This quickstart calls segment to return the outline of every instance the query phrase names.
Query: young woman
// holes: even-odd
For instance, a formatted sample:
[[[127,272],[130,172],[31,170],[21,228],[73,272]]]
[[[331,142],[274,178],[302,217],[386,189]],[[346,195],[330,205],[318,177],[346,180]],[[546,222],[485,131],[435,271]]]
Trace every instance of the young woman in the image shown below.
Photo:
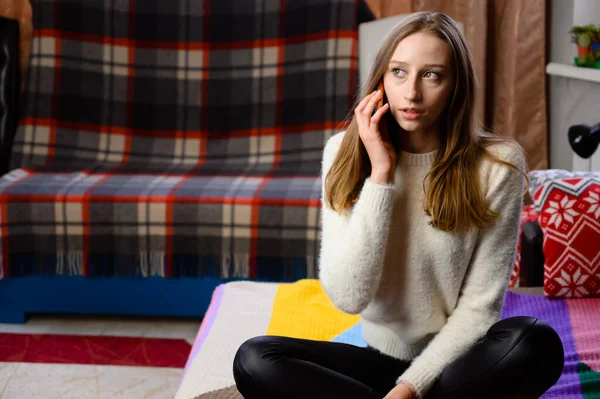
[[[248,340],[239,349],[234,362],[234,375],[238,389],[245,398],[376,398],[380,399],[439,398],[537,398],[560,378],[564,361],[563,347],[556,331],[539,319],[521,316],[498,321],[514,258],[526,177],[524,156],[518,144],[478,130],[474,123],[475,79],[467,45],[454,20],[441,13],[416,13],[403,20],[385,37],[347,131],[334,135],[326,144],[323,159],[323,203],[320,281],[334,304],[344,312],[361,315],[366,348],[337,343],[311,341],[281,337],[259,337]]]

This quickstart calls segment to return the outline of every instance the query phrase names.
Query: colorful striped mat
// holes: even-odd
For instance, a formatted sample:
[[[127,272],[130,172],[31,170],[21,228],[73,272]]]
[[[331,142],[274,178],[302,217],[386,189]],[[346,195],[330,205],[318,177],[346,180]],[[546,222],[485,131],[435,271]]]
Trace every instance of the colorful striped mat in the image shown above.
[[[358,346],[367,345],[362,338],[362,323],[359,316],[345,314],[334,307],[317,280],[302,280],[291,284],[261,283],[245,281],[223,284],[214,291],[212,302],[200,329],[189,357],[176,399],[192,399],[211,392],[229,393],[234,383],[232,372],[233,359],[238,347],[247,339],[259,335],[279,335],[347,343]],[[600,298],[586,299],[551,300],[541,296],[521,295],[508,292],[501,318],[523,315],[537,317],[551,325],[560,335],[564,345],[566,362],[564,372],[557,384],[544,394],[541,398],[580,399],[600,399]],[[220,397],[212,395],[206,398]]]
[[[566,399],[600,399],[600,298],[572,299],[551,299],[541,296],[520,295],[509,292],[506,298],[501,318],[523,315],[536,317],[544,321],[553,327],[561,337],[565,352],[565,365],[562,376],[556,384],[541,397],[547,399],[555,398]]]

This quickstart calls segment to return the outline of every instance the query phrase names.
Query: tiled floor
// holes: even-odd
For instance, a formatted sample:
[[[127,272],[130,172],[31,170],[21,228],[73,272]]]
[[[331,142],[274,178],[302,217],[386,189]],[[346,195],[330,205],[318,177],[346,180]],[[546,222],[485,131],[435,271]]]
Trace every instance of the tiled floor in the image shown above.
[[[0,324],[0,332],[66,334],[126,336],[160,338],[178,338],[185,339],[192,345],[199,328],[200,320],[171,319],[161,318],[154,319],[148,318],[104,317],[84,317],[68,316],[56,317],[42,315],[31,318],[26,324]]]
[[[160,399],[164,398],[173,399],[177,390],[183,369],[173,368],[109,366],[34,363],[0,363],[0,399],[36,399],[73,398],[82,399],[109,398],[136,399],[145,398]],[[9,324],[0,324],[0,332],[25,333],[66,334],[126,336],[162,338],[183,338],[192,345],[200,325],[200,320],[162,319],[111,317],[60,317],[36,316],[23,325]]]

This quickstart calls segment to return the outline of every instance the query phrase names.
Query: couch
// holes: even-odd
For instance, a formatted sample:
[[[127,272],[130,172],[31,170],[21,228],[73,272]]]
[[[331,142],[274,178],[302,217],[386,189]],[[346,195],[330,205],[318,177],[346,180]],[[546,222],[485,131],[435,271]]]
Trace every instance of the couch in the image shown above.
[[[216,285],[233,280],[289,282],[316,276],[320,230],[320,162],[325,141],[342,125],[352,105],[357,86],[357,25],[374,18],[363,1],[345,0],[289,2],[237,0],[176,1],[166,4],[157,0],[106,2],[75,0],[32,0],[34,30],[31,56],[22,96],[13,89],[2,111],[8,118],[2,126],[0,196],[0,322],[24,322],[30,313],[127,314],[202,317]],[[1,35],[6,48],[17,52],[14,35]],[[17,74],[17,53],[3,65]],[[18,87],[17,76],[3,75],[9,86]]]

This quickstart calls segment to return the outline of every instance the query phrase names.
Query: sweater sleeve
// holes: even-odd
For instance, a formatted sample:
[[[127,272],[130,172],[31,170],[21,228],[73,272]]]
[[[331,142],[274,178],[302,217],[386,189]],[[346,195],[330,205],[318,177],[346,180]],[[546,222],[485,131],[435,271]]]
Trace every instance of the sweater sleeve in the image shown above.
[[[335,305],[342,311],[352,314],[360,313],[373,298],[380,279],[393,198],[394,186],[377,184],[366,179],[358,200],[348,214],[342,216],[328,206],[325,190],[325,179],[339,148],[344,132],[332,137],[326,144],[323,156],[322,169],[322,232],[319,265],[319,277],[323,288]]]
[[[523,204],[524,178],[518,171],[495,162],[490,167],[487,182],[482,178],[481,184],[487,186],[486,197],[491,209],[500,214],[497,222],[479,231],[478,240],[463,282],[456,307],[441,330],[404,373],[398,378],[397,383],[403,380],[413,384],[420,398],[424,397],[446,366],[467,352],[487,331],[499,318],[515,256],[520,216]],[[499,154],[501,158],[525,170],[525,161],[521,152],[515,149],[506,155]]]

